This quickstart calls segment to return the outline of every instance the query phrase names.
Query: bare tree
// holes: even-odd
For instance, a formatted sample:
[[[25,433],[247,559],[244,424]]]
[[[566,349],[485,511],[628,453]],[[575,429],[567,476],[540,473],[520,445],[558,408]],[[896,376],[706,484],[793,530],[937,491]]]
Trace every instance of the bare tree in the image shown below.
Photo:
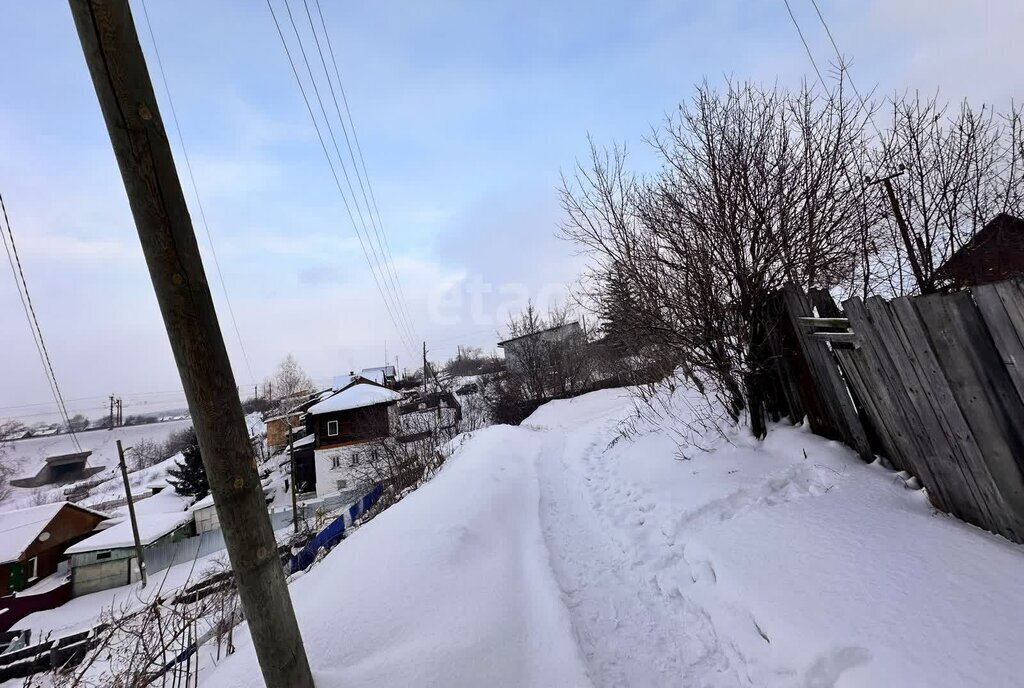
[[[987,104],[978,108],[965,101],[950,114],[950,107],[936,97],[924,98],[918,94],[892,98],[889,104],[890,127],[874,156],[875,177],[890,177],[896,208],[892,208],[886,189],[881,185],[873,192],[880,211],[875,267],[871,289],[886,296],[934,292],[942,286],[937,270],[1000,211],[1020,215],[1024,201],[1024,164],[1022,107],[1014,105],[1003,115]],[[905,227],[900,227],[894,210],[900,211]]]
[[[847,101],[841,87],[823,96],[807,86],[797,92],[730,82],[722,94],[704,83],[690,102],[652,134],[650,142],[663,161],[662,172],[647,180],[628,173],[624,149],[602,152],[593,146],[589,166],[579,166],[573,179],[565,181],[562,196],[566,216],[561,233],[584,247],[592,260],[585,280],[598,313],[611,325],[616,341],[655,368],[673,370],[719,399],[733,420],[748,411],[752,432],[764,437],[768,364],[766,306],[773,293],[786,284],[828,288],[851,283],[857,271],[866,234],[863,179],[865,113]]]
[[[313,391],[313,382],[290,352],[280,363],[274,376],[271,380],[274,398],[280,398],[303,392]]]

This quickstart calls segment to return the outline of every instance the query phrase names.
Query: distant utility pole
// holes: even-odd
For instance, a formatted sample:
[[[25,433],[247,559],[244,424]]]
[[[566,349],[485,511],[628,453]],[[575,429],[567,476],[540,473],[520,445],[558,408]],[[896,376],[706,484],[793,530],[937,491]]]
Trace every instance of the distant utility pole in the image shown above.
[[[113,393],[110,396],[110,402],[109,429],[113,430],[114,424],[114,397]]]
[[[122,400],[119,396],[116,400],[116,423],[119,427],[123,425],[123,409]]]
[[[427,392],[427,353],[426,344],[424,340],[423,345],[423,366],[422,370],[423,380],[423,394],[425,395]]]
[[[119,459],[120,469],[123,481],[136,552],[137,561],[142,587],[145,588],[147,584],[147,575],[145,566],[143,549],[140,540],[136,515],[127,472],[124,451],[121,440],[119,438],[116,443]]]
[[[264,681],[271,688],[311,688],[314,684],[281,565],[240,402],[194,232],[131,13],[128,0],[68,0],[125,187],[159,305],[185,393],[235,578]]]

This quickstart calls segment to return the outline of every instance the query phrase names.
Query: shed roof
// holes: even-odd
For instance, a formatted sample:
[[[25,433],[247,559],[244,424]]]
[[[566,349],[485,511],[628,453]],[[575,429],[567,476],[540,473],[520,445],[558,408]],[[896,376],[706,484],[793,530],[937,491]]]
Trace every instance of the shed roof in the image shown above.
[[[19,560],[24,553],[48,526],[63,508],[68,507],[96,515],[104,519],[109,518],[107,514],[68,502],[62,501],[8,512],[0,513],[0,564]]]
[[[135,546],[130,519],[102,531],[68,548],[65,553],[73,554],[100,550],[117,549]],[[140,542],[145,547],[190,521],[192,517],[191,512],[181,512],[142,514],[137,515]]]
[[[399,393],[376,384],[368,382],[360,382],[350,386],[313,406],[307,411],[312,415],[316,415],[395,402],[404,398]]]
[[[497,343],[497,347],[503,347],[507,344],[516,341],[528,338],[539,336],[550,332],[554,332],[565,329],[570,329],[581,330],[580,326],[578,322],[573,321],[562,325],[558,325],[534,332],[528,333],[510,338]]]

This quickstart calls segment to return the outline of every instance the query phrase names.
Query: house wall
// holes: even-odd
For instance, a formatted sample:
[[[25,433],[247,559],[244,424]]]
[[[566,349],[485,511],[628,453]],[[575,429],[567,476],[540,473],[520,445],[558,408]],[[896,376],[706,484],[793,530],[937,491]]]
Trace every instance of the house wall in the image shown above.
[[[304,427],[301,418],[302,413],[295,413],[288,416],[272,420],[266,423],[266,440],[269,447],[276,449],[286,446],[288,441],[288,427],[299,428]]]
[[[35,540],[27,549],[19,561],[2,565],[0,572],[0,596],[18,591],[11,588],[13,572],[16,567],[19,572],[15,578],[22,581],[17,590],[22,590],[57,571],[58,566],[64,558],[64,552],[68,547],[90,535],[95,527],[104,519],[98,515],[84,511],[72,506],[65,506],[59,511],[42,532],[47,533],[49,537],[44,541]],[[25,578],[27,563],[31,558],[36,558],[36,576],[30,579]]]
[[[309,422],[309,429],[316,434],[314,464],[316,479],[316,495],[320,497],[363,486],[364,479],[359,475],[358,464],[367,459],[367,453],[382,441],[396,434],[400,425],[397,404],[390,403],[335,413],[313,416]],[[328,420],[338,420],[342,432],[339,437],[326,437],[327,424]],[[354,455],[357,465],[353,466]]]
[[[219,519],[216,511],[215,504],[210,506],[196,510],[193,513],[195,523],[196,533],[199,534],[220,528]]]
[[[317,450],[339,447],[354,442],[363,442],[388,436],[390,432],[389,418],[393,415],[394,404],[379,404],[372,406],[311,416],[310,431],[316,435],[315,446]],[[339,434],[335,436],[328,435],[328,424],[333,421],[337,421],[339,425]]]

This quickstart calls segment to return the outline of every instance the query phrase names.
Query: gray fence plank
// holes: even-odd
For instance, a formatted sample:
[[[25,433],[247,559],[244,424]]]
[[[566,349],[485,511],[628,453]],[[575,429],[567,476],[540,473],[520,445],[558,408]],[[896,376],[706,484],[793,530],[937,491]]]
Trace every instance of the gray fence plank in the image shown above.
[[[972,294],[987,327],[1001,356],[1008,375],[1016,388],[1018,395],[1024,398],[1024,291],[1021,280],[1015,280],[979,286],[972,289]]]
[[[894,341],[890,347],[894,358],[899,357],[902,370],[901,379],[924,424],[929,443],[924,459],[938,480],[949,504],[949,512],[972,523],[1000,524],[999,531],[1007,524],[999,522],[1003,511],[993,509],[989,496],[994,492],[993,481],[980,456],[980,451],[956,402],[948,383],[940,368],[929,338],[910,299],[902,298],[888,303],[878,299],[873,308],[881,317],[886,316],[900,347]]]
[[[1020,468],[1024,458],[1024,404],[1006,373],[1006,369],[984,322],[969,293],[961,292],[947,295],[929,295],[915,299],[914,304],[928,332],[936,354],[960,408],[980,449],[980,453],[992,476],[997,492],[991,496],[993,509],[1005,514],[1006,531],[999,531],[1020,542],[1024,535],[1024,474]]]
[[[846,385],[831,350],[826,342],[814,340],[800,326],[798,318],[813,315],[812,306],[807,296],[798,289],[791,287],[782,291],[787,313],[794,329],[801,349],[813,374],[827,413],[827,433],[811,427],[821,434],[833,435],[857,451],[864,460],[871,460],[873,453]]]

